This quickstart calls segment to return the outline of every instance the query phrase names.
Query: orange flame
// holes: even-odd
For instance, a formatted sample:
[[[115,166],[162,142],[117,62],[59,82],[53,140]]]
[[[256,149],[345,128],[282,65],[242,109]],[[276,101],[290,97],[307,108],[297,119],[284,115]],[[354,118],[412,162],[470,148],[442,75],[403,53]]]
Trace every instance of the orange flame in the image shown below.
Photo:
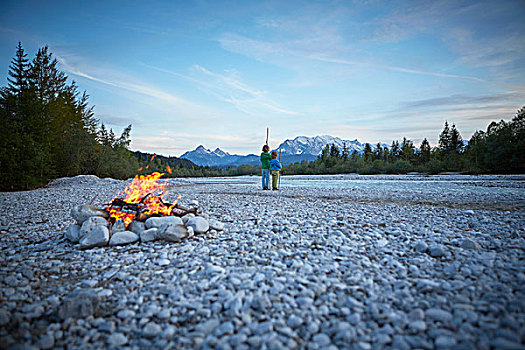
[[[168,164],[166,167],[166,171],[170,174],[172,174],[172,170],[170,166]]]
[[[129,204],[141,204],[143,207],[141,212],[148,215],[156,214],[160,214],[165,216],[172,215],[172,211],[180,197],[172,204],[168,206],[161,199],[168,193],[166,189],[168,185],[167,181],[157,181],[165,174],[157,172],[147,175],[139,175],[135,176],[131,183],[127,185],[123,192],[125,202]],[[137,213],[131,213],[123,211],[119,209],[108,206],[107,209],[111,217],[117,220],[122,219],[127,226],[132,222]]]
[[[153,161],[153,159],[158,155],[154,154],[151,158],[149,162]]]

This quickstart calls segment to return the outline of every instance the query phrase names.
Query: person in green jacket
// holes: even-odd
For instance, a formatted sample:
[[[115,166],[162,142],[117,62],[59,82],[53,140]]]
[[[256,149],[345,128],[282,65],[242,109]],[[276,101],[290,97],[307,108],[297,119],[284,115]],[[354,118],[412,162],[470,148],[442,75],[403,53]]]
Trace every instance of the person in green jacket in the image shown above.
[[[271,156],[269,152],[271,148],[267,145],[263,145],[262,152],[260,157],[262,172],[262,186],[263,190],[270,190],[269,184],[270,178],[270,164]]]

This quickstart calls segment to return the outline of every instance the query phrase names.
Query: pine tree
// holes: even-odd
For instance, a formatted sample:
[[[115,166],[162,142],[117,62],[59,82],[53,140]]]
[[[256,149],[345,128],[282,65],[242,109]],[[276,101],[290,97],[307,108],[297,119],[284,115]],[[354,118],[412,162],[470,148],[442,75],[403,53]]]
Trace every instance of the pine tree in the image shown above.
[[[363,155],[363,159],[366,161],[371,161],[373,157],[373,153],[371,147],[369,143],[366,143],[364,149]]]
[[[343,161],[347,161],[348,159],[349,154],[348,149],[345,142],[344,141],[343,146],[342,152],[341,156],[343,160]]]
[[[381,160],[383,157],[383,148],[381,144],[381,143],[378,142],[375,149],[374,156],[375,154],[375,159]]]
[[[463,145],[461,136],[458,130],[456,129],[455,124],[453,124],[449,132],[449,136],[448,138],[450,142],[449,147],[449,152],[460,153],[462,153],[463,149]]]
[[[399,143],[396,139],[396,141],[392,141],[392,144],[390,150],[390,156],[391,160],[396,160],[398,157],[400,153]]]
[[[66,90],[66,86],[67,76],[57,68],[58,61],[52,57],[52,54],[48,51],[48,47],[46,46],[40,49],[39,49],[32,63],[29,76],[30,80],[30,84],[34,87],[38,98],[43,103],[47,103],[58,97],[58,95]]]
[[[29,61],[25,52],[22,46],[21,42],[19,42],[17,48],[16,54],[14,58],[13,58],[9,67],[8,75],[9,75],[7,79],[9,83],[8,86],[8,90],[14,95],[18,96],[25,91],[28,87],[28,79]]]
[[[420,146],[420,157],[421,163],[427,163],[430,159],[431,152],[431,148],[427,138],[426,139],[425,137]]]
[[[450,133],[450,129],[447,120],[444,125],[444,128],[439,137],[439,147],[440,151],[444,153],[448,153],[450,151],[451,147]]]

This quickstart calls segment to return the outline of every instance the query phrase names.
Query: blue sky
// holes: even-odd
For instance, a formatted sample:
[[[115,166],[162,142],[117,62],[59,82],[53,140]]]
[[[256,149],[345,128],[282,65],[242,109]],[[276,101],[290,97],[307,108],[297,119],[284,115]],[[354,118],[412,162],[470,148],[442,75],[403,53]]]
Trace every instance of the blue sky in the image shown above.
[[[434,145],[446,119],[455,124],[467,140],[475,130],[484,129],[493,120],[510,119],[525,102],[525,1],[243,1],[20,1],[0,2],[0,79],[5,86],[8,66],[20,40],[31,58],[39,47],[47,45],[60,62],[60,67],[88,93],[97,118],[118,133],[128,124],[132,123],[132,149],[177,156],[200,145],[239,154],[259,153],[269,126],[271,147],[289,138],[327,134],[363,142],[386,142],[407,137],[419,144],[426,136]]]

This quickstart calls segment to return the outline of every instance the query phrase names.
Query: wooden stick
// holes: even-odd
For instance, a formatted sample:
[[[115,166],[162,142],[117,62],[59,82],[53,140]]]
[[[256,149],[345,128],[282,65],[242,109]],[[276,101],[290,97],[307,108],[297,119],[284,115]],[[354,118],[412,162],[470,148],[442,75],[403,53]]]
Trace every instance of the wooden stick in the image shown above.
[[[279,163],[281,163],[281,167],[282,167],[281,158],[281,149],[279,149]],[[279,180],[278,187],[280,190],[281,176],[283,174],[279,174]],[[281,169],[282,171],[282,168]]]
[[[267,145],[268,145],[269,133],[269,128],[267,128],[266,144]]]

